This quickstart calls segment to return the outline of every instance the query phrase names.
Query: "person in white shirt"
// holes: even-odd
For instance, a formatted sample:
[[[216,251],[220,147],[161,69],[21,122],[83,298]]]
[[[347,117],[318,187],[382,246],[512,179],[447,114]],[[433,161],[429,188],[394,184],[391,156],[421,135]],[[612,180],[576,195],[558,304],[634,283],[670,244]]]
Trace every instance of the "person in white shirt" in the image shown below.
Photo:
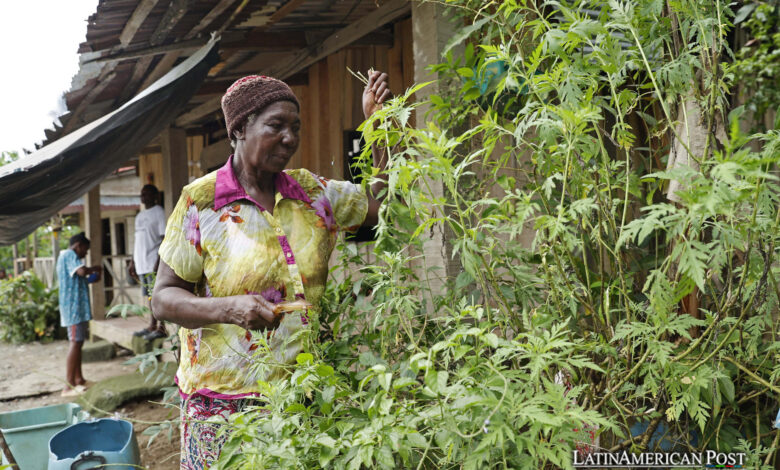
[[[141,283],[143,296],[147,305],[151,310],[151,294],[153,290],[154,279],[159,263],[158,250],[165,234],[166,220],[164,209],[158,204],[159,196],[159,191],[154,185],[148,184],[142,188],[140,199],[146,209],[141,211],[135,218],[135,235],[133,261],[130,268],[131,272]],[[150,323],[148,327],[134,333],[135,336],[143,336],[147,341],[167,336],[162,322],[158,322],[154,315],[150,315]]]

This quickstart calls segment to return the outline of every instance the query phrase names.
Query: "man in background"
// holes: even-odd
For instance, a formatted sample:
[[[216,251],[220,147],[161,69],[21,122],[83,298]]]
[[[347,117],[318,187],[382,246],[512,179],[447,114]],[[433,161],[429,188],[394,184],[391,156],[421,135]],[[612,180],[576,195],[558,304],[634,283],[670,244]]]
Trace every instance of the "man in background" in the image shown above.
[[[83,376],[81,367],[82,363],[81,358],[82,347],[86,338],[88,322],[92,318],[89,300],[88,282],[95,282],[100,279],[102,270],[100,266],[90,267],[85,267],[83,260],[89,248],[90,242],[82,231],[69,239],[70,248],[61,252],[56,263],[56,270],[59,286],[59,303],[61,326],[66,327],[69,343],[69,349],[66,361],[66,386],[62,392],[62,396],[75,396],[85,391],[88,383]]]
[[[135,217],[135,234],[133,260],[131,267],[131,273],[135,273],[141,284],[142,294],[147,307],[151,308],[151,295],[154,283],[154,274],[157,270],[159,263],[158,250],[165,234],[166,220],[164,209],[158,204],[159,198],[159,191],[154,185],[148,184],[142,188],[140,198],[145,208]],[[134,333],[135,336],[141,336],[148,341],[167,336],[162,322],[158,322],[154,316],[150,314],[150,321],[149,326]]]

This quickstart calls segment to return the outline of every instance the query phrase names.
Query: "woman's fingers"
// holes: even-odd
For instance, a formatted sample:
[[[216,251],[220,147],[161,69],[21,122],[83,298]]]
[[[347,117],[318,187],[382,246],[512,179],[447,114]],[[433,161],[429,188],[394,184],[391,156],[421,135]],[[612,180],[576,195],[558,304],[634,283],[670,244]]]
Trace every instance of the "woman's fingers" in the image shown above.
[[[261,296],[257,296],[256,299],[260,305],[259,312],[264,320],[267,322],[268,326],[273,327],[278,326],[279,320],[273,311],[274,305]]]
[[[388,74],[383,72],[370,70],[367,75],[368,80],[365,88],[363,92],[363,109],[366,120],[375,112],[382,107],[381,106],[391,95],[388,84]]]
[[[386,88],[386,86],[388,79],[387,73],[376,71],[372,72],[374,73],[369,74],[368,81],[366,89],[376,94],[379,94],[378,90],[380,86],[384,84]]]
[[[380,83],[375,92],[374,98],[376,102],[381,104],[385,99],[389,93],[389,88],[388,90],[387,82],[380,82]]]
[[[385,100],[389,98],[391,94],[389,89],[387,73],[374,72],[376,73],[372,76],[372,80],[368,83],[371,85],[367,88],[374,94],[374,101],[379,104],[382,104]]]
[[[238,296],[240,320],[236,323],[247,329],[256,329],[275,328],[278,324],[280,320],[273,312],[273,305],[261,296],[257,295]]]
[[[370,71],[368,74],[368,82],[366,86],[366,90],[369,91],[373,91],[373,89],[375,85],[376,80],[381,72],[375,71]]]
[[[376,72],[377,74],[374,81],[373,85],[371,89],[377,94],[379,93],[379,88],[383,86],[385,87],[387,86],[388,76],[386,73],[382,73]]]

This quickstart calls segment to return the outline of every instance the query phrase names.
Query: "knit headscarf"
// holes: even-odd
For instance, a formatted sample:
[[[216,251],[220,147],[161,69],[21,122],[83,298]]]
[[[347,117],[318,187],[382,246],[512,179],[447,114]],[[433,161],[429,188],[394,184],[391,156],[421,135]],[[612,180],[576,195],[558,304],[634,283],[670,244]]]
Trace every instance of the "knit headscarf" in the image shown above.
[[[288,85],[281,81],[271,77],[254,75],[241,78],[230,86],[220,101],[225,118],[229,139],[234,139],[233,131],[239,128],[250,114],[257,112],[274,102],[284,100],[293,102],[300,111],[300,105],[296,97]]]

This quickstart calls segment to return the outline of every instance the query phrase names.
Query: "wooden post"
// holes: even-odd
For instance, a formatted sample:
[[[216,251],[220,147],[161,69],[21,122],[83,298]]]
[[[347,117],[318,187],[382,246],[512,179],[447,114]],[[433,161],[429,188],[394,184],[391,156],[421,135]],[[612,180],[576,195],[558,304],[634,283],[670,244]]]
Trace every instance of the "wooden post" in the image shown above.
[[[91,190],[86,194],[84,210],[86,234],[90,241],[90,248],[88,252],[86,262],[87,266],[102,266],[102,226],[100,208],[100,186],[98,185]],[[105,298],[104,283],[102,279],[100,281],[90,284],[90,299],[93,318],[97,320],[101,320],[105,319]]]
[[[60,248],[59,245],[59,241],[60,229],[55,227],[52,231],[51,236],[52,252],[52,256],[54,260],[54,270],[52,287],[58,284],[58,280],[56,276],[56,265],[59,255]]]
[[[444,17],[444,8],[440,5],[433,3],[412,2],[412,28],[414,75],[414,82],[419,83],[434,80],[432,84],[417,92],[417,100],[422,101],[430,95],[438,92],[439,88],[438,75],[429,71],[428,64],[440,63],[443,50],[455,31],[453,24]],[[460,269],[459,260],[453,259],[450,241],[451,234],[445,228],[444,223],[433,227],[424,243],[425,265],[421,266],[422,272],[431,267],[438,267],[429,276],[430,283],[435,295],[443,287],[447,277],[455,277]],[[431,105],[423,105],[416,109],[416,122],[418,127],[425,128],[426,124],[424,117]],[[434,197],[446,196],[443,182],[433,180],[427,181],[434,192]],[[405,70],[408,64],[404,63]]]
[[[28,235],[26,239],[25,252],[25,270],[32,270],[32,264],[33,266],[32,260],[33,252],[32,247],[32,243],[31,241],[32,237]]]
[[[14,243],[12,249],[13,274],[14,276],[15,277],[19,275],[18,268],[17,260],[19,256],[19,254],[18,243]]]
[[[188,183],[188,162],[186,140],[186,134],[183,129],[175,128],[169,128],[160,133],[161,141],[163,164],[164,207],[167,218],[170,215],[180,196],[182,188]]]
[[[109,221],[111,244],[111,255],[116,256],[119,254],[118,239],[116,227],[117,219],[112,217]]]

